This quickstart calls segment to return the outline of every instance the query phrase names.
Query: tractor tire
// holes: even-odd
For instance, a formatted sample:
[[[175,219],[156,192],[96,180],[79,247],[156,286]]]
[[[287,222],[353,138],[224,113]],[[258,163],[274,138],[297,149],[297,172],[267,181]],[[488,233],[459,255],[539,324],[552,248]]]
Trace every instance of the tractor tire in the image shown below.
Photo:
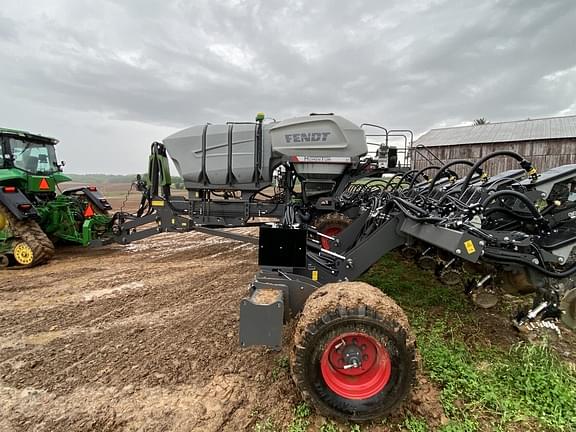
[[[404,312],[395,302],[373,286],[360,282],[343,282],[325,285],[310,296],[305,305],[294,334],[294,348],[291,355],[291,369],[292,377],[304,400],[316,408],[321,415],[356,422],[364,422],[383,417],[397,409],[408,396],[415,378],[416,370],[415,341]]]
[[[333,212],[321,216],[315,219],[313,225],[321,233],[333,237],[338,235],[353,222],[350,218],[341,213]],[[322,237],[320,237],[320,242],[323,249],[330,250],[330,240]]]
[[[14,238],[14,246],[12,250],[13,259],[17,267],[32,267],[48,261],[53,257],[55,250],[54,245],[48,237],[42,230],[36,221],[32,220],[19,220],[4,206],[0,203],[0,211],[8,222],[8,226]]]

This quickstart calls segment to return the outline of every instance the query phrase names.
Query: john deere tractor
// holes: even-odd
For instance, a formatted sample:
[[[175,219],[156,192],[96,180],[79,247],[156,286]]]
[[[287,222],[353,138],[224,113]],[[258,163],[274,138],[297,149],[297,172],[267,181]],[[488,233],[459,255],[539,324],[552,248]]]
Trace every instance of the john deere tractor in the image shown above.
[[[54,255],[54,242],[68,242],[80,244],[85,246],[105,232],[111,219],[107,212],[112,209],[107,200],[92,186],[84,186],[61,190],[58,184],[72,180],[61,173],[63,164],[58,163],[55,151],[56,139],[46,137],[16,130],[0,128],[0,268],[15,267],[31,267],[48,261]]]

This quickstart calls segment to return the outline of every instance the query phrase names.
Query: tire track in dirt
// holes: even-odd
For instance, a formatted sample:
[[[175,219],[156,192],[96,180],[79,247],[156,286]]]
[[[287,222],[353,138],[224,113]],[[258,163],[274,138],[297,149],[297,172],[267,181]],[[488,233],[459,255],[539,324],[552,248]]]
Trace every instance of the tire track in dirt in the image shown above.
[[[0,274],[0,414],[2,430],[58,430],[134,430],[138,429],[207,430],[239,430],[254,422],[251,412],[281,397],[275,394],[281,386],[271,387],[266,381],[278,355],[261,349],[241,350],[238,346],[238,304],[257,268],[255,247],[228,240],[215,240],[199,233],[161,235],[122,251],[113,245],[108,256],[104,250],[75,252],[67,248],[50,264],[35,269]],[[283,381],[291,388],[286,374]],[[254,230],[240,230],[252,234]]]
[[[183,234],[162,234],[126,247],[115,245],[99,249],[59,248],[55,259],[47,265],[27,270],[0,273],[0,431],[7,431],[208,431],[250,431],[257,420],[270,417],[279,427],[291,421],[293,408],[300,400],[284,364],[292,343],[290,325],[285,333],[284,350],[278,353],[261,348],[240,349],[238,339],[239,303],[257,269],[256,246],[190,232]],[[431,409],[424,393],[429,394],[431,386],[424,386],[413,398],[425,415]],[[311,416],[312,429],[321,427],[322,418]],[[255,229],[245,228],[233,231],[254,236]]]

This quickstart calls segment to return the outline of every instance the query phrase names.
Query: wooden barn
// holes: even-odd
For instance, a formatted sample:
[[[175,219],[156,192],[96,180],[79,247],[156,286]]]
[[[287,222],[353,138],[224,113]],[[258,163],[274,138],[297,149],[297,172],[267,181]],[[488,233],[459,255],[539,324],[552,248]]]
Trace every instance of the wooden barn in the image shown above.
[[[432,129],[415,141],[412,151],[413,162],[415,169],[420,169],[433,164],[441,164],[435,157],[445,162],[457,159],[466,159],[474,161],[485,155],[498,150],[512,150],[521,154],[527,159],[541,172],[553,167],[560,165],[576,163],[576,116],[565,116],[486,124],[446,128]],[[486,173],[491,174],[519,167],[512,158],[499,157],[488,161],[484,166]]]

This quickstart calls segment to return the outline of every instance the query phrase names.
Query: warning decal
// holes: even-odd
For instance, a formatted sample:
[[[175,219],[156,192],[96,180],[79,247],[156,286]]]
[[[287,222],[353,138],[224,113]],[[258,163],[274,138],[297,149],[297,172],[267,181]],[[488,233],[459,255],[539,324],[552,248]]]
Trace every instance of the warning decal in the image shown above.
[[[468,240],[464,242],[464,245],[468,254],[472,254],[476,252],[476,250],[474,244],[472,240]]]

